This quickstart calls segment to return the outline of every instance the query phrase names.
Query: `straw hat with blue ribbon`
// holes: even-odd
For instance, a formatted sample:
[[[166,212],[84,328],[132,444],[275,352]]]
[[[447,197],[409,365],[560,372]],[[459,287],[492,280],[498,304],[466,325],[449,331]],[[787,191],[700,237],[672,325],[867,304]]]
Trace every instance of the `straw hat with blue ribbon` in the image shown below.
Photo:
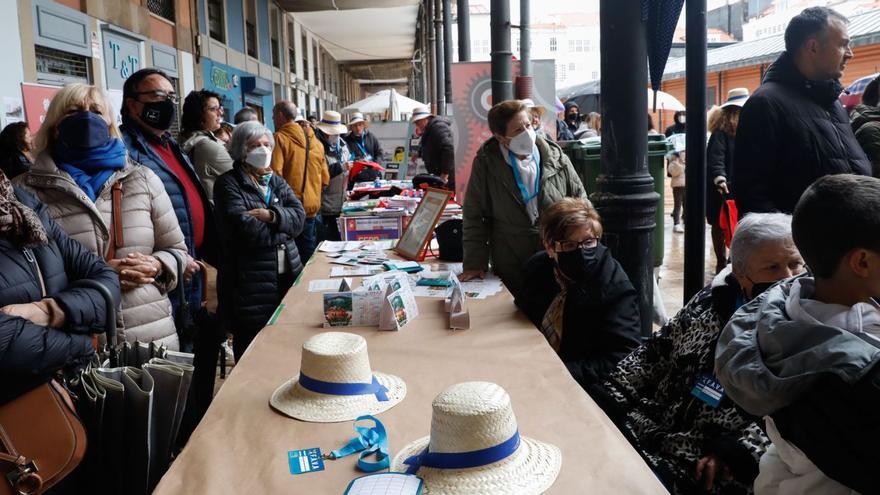
[[[342,122],[341,113],[334,111],[325,111],[322,116],[322,118],[316,125],[316,127],[328,135],[338,135],[347,133],[348,129]]]
[[[409,444],[396,455],[391,465],[391,471],[402,471],[419,476],[424,480],[426,491],[432,495],[455,494],[464,495],[491,494],[522,495],[542,493],[551,487],[559,473],[562,460],[558,447],[520,435],[509,396],[505,390],[494,383],[480,382],[467,382],[451,386],[434,399],[430,437],[423,438]]]
[[[325,332],[309,338],[303,345],[300,374],[276,389],[270,400],[270,405],[279,412],[294,418],[310,422],[339,422],[353,420],[363,415],[380,413],[398,404],[406,394],[406,386],[402,379],[396,376],[372,371],[368,357],[366,340],[358,335],[340,332]]]
[[[727,107],[733,105],[741,107],[745,104],[749,96],[749,90],[746,88],[735,88],[728,91],[727,100],[722,104],[722,108]]]
[[[433,115],[428,107],[424,106],[420,106],[413,109],[411,117],[411,122],[415,122],[429,117]]]

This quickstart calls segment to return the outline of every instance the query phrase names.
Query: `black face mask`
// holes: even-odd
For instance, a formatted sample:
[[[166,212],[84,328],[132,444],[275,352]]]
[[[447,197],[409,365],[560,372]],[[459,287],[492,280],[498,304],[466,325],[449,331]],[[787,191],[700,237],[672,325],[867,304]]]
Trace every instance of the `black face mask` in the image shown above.
[[[594,248],[581,248],[566,252],[557,252],[556,264],[558,268],[566,277],[575,282],[584,282],[595,276],[599,266],[599,262],[606,248],[600,245]]]
[[[569,122],[577,122],[579,119],[579,114],[577,113],[572,113],[567,115],[566,120]]]
[[[775,280],[771,282],[761,282],[753,283],[751,290],[751,299],[755,299],[769,288],[777,283]]]
[[[58,141],[70,148],[95,148],[105,145],[111,139],[109,126],[101,115],[88,111],[81,111],[70,115],[62,120],[58,126]]]
[[[168,130],[175,115],[176,107],[173,101],[167,100],[143,103],[144,107],[140,115],[141,120],[149,126],[155,129],[162,130]]]

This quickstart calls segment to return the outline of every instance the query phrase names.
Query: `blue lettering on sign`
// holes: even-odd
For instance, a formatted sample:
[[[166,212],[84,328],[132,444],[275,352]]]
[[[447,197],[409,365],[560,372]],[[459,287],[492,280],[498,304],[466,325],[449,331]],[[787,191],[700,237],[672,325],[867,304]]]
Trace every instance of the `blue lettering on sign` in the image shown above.
[[[139,69],[139,58],[133,55],[129,55],[120,61],[119,54],[122,47],[118,42],[112,40],[108,40],[108,44],[111,50],[112,56],[112,68],[119,71],[119,74],[122,79],[126,79],[133,73]]]
[[[111,49],[112,54],[113,66],[114,70],[119,68],[118,59],[118,53],[121,47],[117,42],[111,40],[108,42]]]

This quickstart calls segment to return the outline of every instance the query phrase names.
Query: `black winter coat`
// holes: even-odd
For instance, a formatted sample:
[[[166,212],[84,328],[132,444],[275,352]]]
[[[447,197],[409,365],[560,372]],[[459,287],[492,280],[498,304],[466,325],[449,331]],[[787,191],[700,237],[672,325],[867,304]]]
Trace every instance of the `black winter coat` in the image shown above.
[[[17,176],[29,171],[32,165],[29,159],[20,150],[14,150],[10,152],[2,152],[4,156],[0,156],[0,167],[8,179],[11,180]]]
[[[585,388],[612,369],[624,358],[640,345],[640,319],[636,292],[622,268],[606,249],[600,248],[603,252],[600,256],[598,276],[591,280],[582,282],[569,289],[563,312],[563,329],[559,355],[573,376]],[[539,329],[546,311],[560,291],[554,272],[555,264],[544,250],[530,257],[524,266],[526,284],[514,302]]]
[[[22,318],[0,314],[0,404],[8,401],[48,380],[54,371],[64,368],[72,368],[86,363],[94,354],[90,334],[105,332],[105,301],[98,292],[92,289],[68,289],[70,282],[86,279],[97,281],[109,289],[118,307],[121,299],[118,275],[100,259],[68,236],[49,216],[44,206],[35,198],[26,192],[16,189],[16,195],[23,204],[37,211],[47,233],[48,244],[23,250],[4,236],[0,236],[0,307],[38,301],[43,298],[36,269],[30,259],[36,260],[45,285],[47,297],[53,298],[64,311],[66,318],[64,328],[55,329],[34,324]]]
[[[880,471],[876,469],[877,446],[880,441],[880,424],[877,420],[877,412],[880,408],[880,366],[876,365],[855,383],[849,385],[836,375],[826,374],[795,402],[771,415],[779,432],[783,438],[797,446],[825,475],[862,494],[876,494],[880,488]]]
[[[451,190],[455,190],[455,171],[454,140],[450,120],[444,117],[429,117],[429,121],[421,137],[420,144],[420,155],[424,162],[428,173],[436,175],[448,174],[448,185]]]
[[[788,55],[784,52],[768,70],[761,85],[744,105],[738,125],[732,182],[740,216],[752,212],[792,212],[802,193],[818,178],[831,174],[849,173],[861,175],[871,175],[871,164],[855,138],[847,114],[837,98],[843,89],[838,80],[810,81],[801,75]]]
[[[728,181],[728,188],[730,188],[730,180],[734,157],[735,143],[735,138],[723,131],[712,132],[707,147],[707,179],[706,202],[706,217],[709,224],[718,226],[722,197],[715,185],[715,177],[724,176]]]
[[[365,129],[361,137],[357,137],[351,131],[343,137],[355,160],[364,160],[366,154],[372,155],[371,161],[381,164],[384,160],[384,153],[378,140],[374,134]]]
[[[269,209],[275,213],[276,222],[270,225],[247,214],[249,210],[267,207],[262,193],[244,170],[244,165],[236,161],[233,169],[218,178],[214,188],[215,211],[225,254],[221,271],[224,275],[224,283],[220,288],[219,297],[223,314],[230,319],[232,332],[255,333],[264,327],[289,287],[287,280],[293,281],[303,268],[294,239],[303,229],[305,214],[302,204],[284,179],[277,175],[272,175],[269,186],[272,192]],[[287,250],[288,275],[278,275],[278,248],[282,244]]]

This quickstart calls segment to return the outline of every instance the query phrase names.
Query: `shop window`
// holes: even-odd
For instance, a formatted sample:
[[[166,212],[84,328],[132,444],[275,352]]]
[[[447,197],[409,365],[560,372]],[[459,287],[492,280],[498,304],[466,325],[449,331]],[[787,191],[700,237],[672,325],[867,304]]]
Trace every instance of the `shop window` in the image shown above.
[[[41,46],[35,46],[37,77],[39,83],[62,84],[77,82],[89,84],[91,80],[87,57],[63,51]]]
[[[223,0],[207,0],[208,23],[209,33],[210,37],[222,43],[225,43],[224,12]]]
[[[148,10],[152,13],[173,22],[175,21],[174,4],[174,0],[147,0],[146,2]]]

